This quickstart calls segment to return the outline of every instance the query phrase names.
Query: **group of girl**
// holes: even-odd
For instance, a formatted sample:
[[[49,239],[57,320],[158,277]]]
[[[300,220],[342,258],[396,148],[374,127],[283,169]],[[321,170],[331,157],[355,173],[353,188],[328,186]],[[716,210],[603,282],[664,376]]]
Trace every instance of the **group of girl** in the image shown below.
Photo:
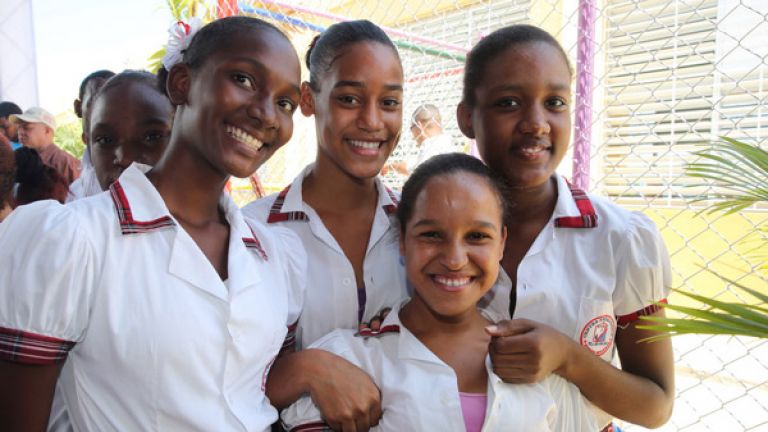
[[[89,127],[91,145],[121,147],[128,136],[165,137],[164,150],[151,164],[126,164],[99,182],[108,192],[62,206],[49,200],[20,208],[0,225],[0,393],[0,421],[7,430],[44,430],[57,380],[74,430],[268,430],[282,409],[283,426],[290,430],[487,430],[599,430],[609,422],[600,412],[646,426],[662,425],[670,415],[674,392],[670,343],[637,344],[648,333],[634,328],[638,315],[663,313],[652,306],[667,294],[669,267],[661,238],[649,220],[574,189],[554,174],[570,139],[571,70],[563,50],[549,34],[532,26],[510,26],[488,35],[469,52],[458,119],[462,133],[475,140],[487,166],[467,155],[453,154],[434,158],[415,171],[399,198],[376,178],[398,141],[402,127],[403,69],[395,46],[381,29],[366,20],[335,24],[315,39],[306,57],[310,81],[301,83],[299,58],[287,38],[274,26],[254,18],[236,17],[214,21],[196,33],[179,59],[159,75],[163,96],[129,78],[121,85],[106,83],[94,98]],[[247,177],[290,139],[295,109],[316,119],[318,158],[281,192],[250,204],[241,212],[222,191],[228,176]],[[153,119],[159,133],[142,135],[139,127]],[[156,106],[156,110],[126,108],[141,102]],[[609,364],[618,351],[622,368]]]

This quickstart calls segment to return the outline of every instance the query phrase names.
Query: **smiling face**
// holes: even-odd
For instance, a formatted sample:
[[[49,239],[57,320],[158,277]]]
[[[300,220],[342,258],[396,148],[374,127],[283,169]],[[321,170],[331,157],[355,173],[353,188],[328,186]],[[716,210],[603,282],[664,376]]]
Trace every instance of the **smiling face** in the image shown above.
[[[460,127],[467,137],[475,138],[482,157],[489,167],[506,178],[511,186],[527,188],[542,185],[552,176],[566,152],[570,138],[571,122],[569,108],[571,101],[570,83],[571,77],[569,68],[561,52],[549,43],[541,42],[531,42],[511,46],[489,61],[485,67],[481,82],[475,89],[475,100],[472,106],[463,101],[458,110],[458,119]]]
[[[148,83],[135,81],[122,83],[116,86],[109,88],[96,99],[91,107],[89,141],[92,162],[101,188],[105,191],[133,161],[153,166],[160,157],[168,142],[170,133],[173,110],[169,100],[157,90],[150,87]]]
[[[188,150],[219,174],[225,176],[248,177],[291,138],[293,127],[293,114],[299,102],[300,65],[295,50],[286,38],[273,29],[259,28],[245,31],[229,44],[225,43],[205,60],[199,68],[193,70],[185,65],[174,66],[169,73],[169,94],[178,107],[174,134],[178,133],[180,140],[190,144]]]
[[[429,179],[415,199],[412,213],[407,222],[400,239],[401,252],[405,258],[406,274],[415,291],[412,301],[423,304],[435,315],[446,318],[459,317],[474,311],[479,300],[490,289],[497,278],[506,235],[502,222],[502,208],[497,194],[487,180],[475,174],[464,172],[454,172]]]
[[[376,177],[398,142],[402,125],[403,73],[400,61],[392,48],[377,42],[357,42],[342,48],[327,70],[318,74],[320,78],[314,91],[305,83],[302,87],[302,112],[306,115],[314,114],[319,147],[317,164],[326,164],[334,166],[353,178],[366,179]]]

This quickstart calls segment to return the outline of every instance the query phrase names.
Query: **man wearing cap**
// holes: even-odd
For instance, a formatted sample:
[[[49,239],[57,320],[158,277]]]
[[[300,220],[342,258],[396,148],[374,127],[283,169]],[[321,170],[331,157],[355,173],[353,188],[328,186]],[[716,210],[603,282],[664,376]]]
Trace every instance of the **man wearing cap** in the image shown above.
[[[0,103],[0,142],[7,142],[11,147],[13,151],[21,147],[18,136],[18,129],[16,124],[10,120],[10,116],[23,113],[22,111],[14,102],[5,101]]]
[[[20,114],[11,116],[11,120],[18,124],[19,136],[22,145],[35,149],[38,153],[43,163],[56,169],[65,179],[69,186],[79,175],[79,161],[74,157],[61,149],[53,143],[54,133],[56,126],[55,117],[47,111],[39,107],[33,107]]]
[[[405,160],[401,162],[395,162],[385,165],[382,174],[386,174],[391,170],[403,175],[409,175],[418,165],[435,155],[459,151],[452,143],[451,137],[443,131],[440,112],[437,106],[430,104],[422,104],[414,112],[411,118],[411,132],[416,145],[417,153],[406,155]]]

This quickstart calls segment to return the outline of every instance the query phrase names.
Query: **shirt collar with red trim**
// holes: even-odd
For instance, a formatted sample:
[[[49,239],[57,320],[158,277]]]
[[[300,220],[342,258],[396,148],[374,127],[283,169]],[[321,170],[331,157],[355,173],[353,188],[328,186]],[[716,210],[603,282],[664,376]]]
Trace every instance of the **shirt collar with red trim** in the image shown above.
[[[267,221],[269,223],[281,222],[289,220],[295,220],[308,221],[309,219],[306,210],[306,205],[303,200],[302,189],[302,185],[305,177],[310,173],[315,164],[309,164],[302,171],[292,182],[292,183],[280,192],[276,198],[271,208]],[[377,176],[374,181],[378,192],[378,207],[382,208],[387,215],[392,215],[396,212],[399,201],[398,195],[390,189],[385,186]]]
[[[597,227],[598,219],[597,215],[587,194],[583,191],[568,183],[564,177],[556,175],[558,194],[557,202],[552,217],[555,227],[562,228],[593,228]]]
[[[142,234],[164,229],[173,229],[179,224],[172,216],[160,194],[144,174],[152,168],[147,165],[135,163],[126,169],[115,183],[110,186],[109,191],[113,201],[123,235]],[[240,237],[247,248],[255,250],[263,260],[268,258],[253,230],[244,219],[238,207],[228,195],[222,192],[219,203],[230,225],[231,235]]]

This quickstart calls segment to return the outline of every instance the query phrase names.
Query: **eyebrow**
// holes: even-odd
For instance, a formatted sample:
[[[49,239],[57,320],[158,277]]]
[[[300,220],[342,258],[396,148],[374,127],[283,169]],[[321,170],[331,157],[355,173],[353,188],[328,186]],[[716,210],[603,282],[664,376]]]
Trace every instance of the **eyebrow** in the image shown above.
[[[490,91],[492,93],[508,91],[521,91],[525,89],[525,86],[514,84],[506,85],[491,88]],[[549,84],[548,88],[553,91],[570,91],[570,85],[562,84]]]
[[[169,119],[165,119],[161,117],[154,117],[143,120],[140,125],[162,124],[163,124],[167,123]]]
[[[494,230],[496,230],[499,228],[496,225],[490,222],[478,220],[473,221],[473,225]],[[437,221],[432,219],[422,219],[415,223],[412,227],[414,228],[422,226],[428,226],[437,225]]]
[[[236,61],[245,62],[251,64],[255,68],[261,71],[268,71],[270,70],[267,66],[255,59],[248,57],[235,57],[232,61]],[[300,97],[301,91],[299,85],[295,85],[291,85],[293,91]]]
[[[363,88],[367,86],[361,81],[345,80],[341,80],[336,83],[333,88],[346,87],[350,87]],[[399,84],[385,84],[384,87],[389,91],[403,91],[403,86]]]

